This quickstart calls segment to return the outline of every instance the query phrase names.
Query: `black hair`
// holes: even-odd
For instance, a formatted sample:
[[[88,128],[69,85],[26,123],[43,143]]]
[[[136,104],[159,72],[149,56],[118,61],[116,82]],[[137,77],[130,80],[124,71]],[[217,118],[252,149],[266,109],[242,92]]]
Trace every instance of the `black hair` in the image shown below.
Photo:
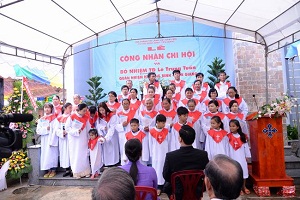
[[[130,93],[133,89],[138,95],[138,90],[136,88],[131,88],[130,91]]]
[[[171,100],[170,99],[166,97],[166,98],[163,99],[163,101],[167,101],[170,105],[171,104]]]
[[[217,100],[210,100],[208,104],[208,105],[213,104],[218,107],[219,107],[219,104]]]
[[[137,118],[133,118],[130,120],[130,124],[134,123],[139,124],[139,120]]]
[[[187,103],[187,105],[190,103],[194,103],[194,105],[196,105],[196,101],[193,99],[189,99]]]
[[[57,97],[58,99],[59,101],[60,99],[61,98],[57,95],[54,95],[53,97]]]
[[[124,99],[122,99],[122,105],[124,101],[128,101],[130,105],[130,100],[126,98]]]
[[[215,88],[211,88],[209,91],[208,95],[211,99],[211,93],[214,92],[217,94],[217,98],[218,97],[218,93],[216,89]]]
[[[184,143],[184,144],[188,145],[192,145],[195,139],[195,134],[196,134],[194,129],[188,125],[183,125],[179,131],[179,135],[183,141]]]
[[[188,109],[185,107],[181,106],[177,108],[177,114],[178,116],[185,115],[189,113]]]
[[[134,138],[129,140],[125,143],[125,153],[128,159],[128,160],[132,162],[132,164],[130,168],[129,173],[133,180],[135,185],[137,185],[138,179],[138,169],[136,163],[139,159],[141,157],[142,151],[142,144],[139,140]]]
[[[239,95],[237,89],[233,86],[232,86],[228,88],[227,92],[227,94],[230,89],[234,90],[235,94],[236,92],[235,97],[237,99],[239,99]]]
[[[123,85],[121,88],[122,91],[125,87],[126,88],[129,90],[129,87],[127,85]]]
[[[189,91],[193,92],[193,89],[188,87],[188,88],[185,89],[185,93]]]
[[[176,89],[176,87],[175,83],[170,83],[169,86],[171,86],[171,85],[175,87]]]
[[[222,74],[224,74],[226,77],[226,72],[225,71],[221,71],[220,72],[219,71],[217,75],[218,77]]]
[[[166,117],[162,114],[158,114],[156,117],[156,121],[154,122],[166,122]]]
[[[46,108],[44,107],[49,107],[51,109],[51,113],[53,113],[54,109],[54,107],[52,103],[45,103],[43,107]]]
[[[108,95],[111,94],[115,97],[116,97],[115,102],[118,102],[117,95],[115,91],[112,91],[108,92]]]
[[[204,74],[200,72],[195,75],[197,79],[198,76],[202,76],[204,79]]]
[[[68,102],[64,104],[62,108],[62,115],[64,113],[65,109],[71,105],[72,105],[72,104]]]
[[[196,82],[200,82],[201,85],[201,81],[197,79],[192,83],[195,84]]]
[[[149,79],[151,75],[155,75],[156,77],[156,73],[152,72],[149,72],[147,76]]]
[[[217,122],[218,123],[220,123],[220,128],[224,130],[224,125],[220,117],[215,115],[216,116],[214,116],[210,119],[213,120]]]
[[[99,122],[100,120],[100,119],[104,117],[100,112],[99,109],[102,107],[105,111],[107,117],[111,112],[112,114],[112,111],[110,110],[105,102],[100,102],[98,106],[98,110]]]
[[[229,107],[231,110],[231,108],[235,102],[236,103],[238,104],[239,103],[235,100],[231,100],[229,103]]]
[[[172,75],[174,76],[175,73],[179,73],[180,75],[180,70],[173,70]]]
[[[209,161],[205,168],[205,175],[209,181],[213,189],[216,198],[221,199],[227,200],[234,199],[238,198],[240,196],[240,192],[243,186],[243,171],[241,165],[236,161],[223,154],[217,154],[213,159]]]
[[[89,109],[90,114],[95,114],[97,111],[97,107],[95,106],[90,106]]]
[[[87,107],[87,105],[85,103],[82,103],[78,104],[77,112],[78,111],[82,110]]]
[[[90,134],[94,134],[97,138],[98,137],[98,133],[97,129],[91,128],[93,129],[90,129],[88,133]]]
[[[240,136],[241,141],[244,143],[246,143],[247,142],[246,137],[246,136],[243,132],[241,128],[241,126],[238,120],[234,119],[232,119],[231,121],[230,119],[229,126],[232,122],[233,123],[237,126],[239,127],[237,131],[237,132]]]
[[[149,84],[149,87],[148,85],[147,92],[150,88],[151,89],[154,91],[155,94],[155,86],[153,84]]]

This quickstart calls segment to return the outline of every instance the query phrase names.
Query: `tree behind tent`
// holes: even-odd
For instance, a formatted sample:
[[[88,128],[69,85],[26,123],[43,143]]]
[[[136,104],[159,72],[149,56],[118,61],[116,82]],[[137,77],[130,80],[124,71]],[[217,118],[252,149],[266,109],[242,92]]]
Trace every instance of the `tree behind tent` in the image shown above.
[[[223,60],[217,57],[212,61],[212,63],[207,66],[211,69],[207,71],[211,76],[208,77],[209,81],[210,80],[209,84],[210,88],[214,88],[215,84],[219,82],[218,75],[221,72],[225,72],[224,66],[225,68],[225,63],[221,63],[223,62]],[[230,78],[229,77],[227,74],[226,79]]]

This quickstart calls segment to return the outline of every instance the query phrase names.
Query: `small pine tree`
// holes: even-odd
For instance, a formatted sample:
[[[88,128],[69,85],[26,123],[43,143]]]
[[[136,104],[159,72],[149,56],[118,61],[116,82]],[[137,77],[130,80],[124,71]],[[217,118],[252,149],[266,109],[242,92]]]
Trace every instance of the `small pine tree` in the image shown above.
[[[100,79],[101,81],[102,77],[94,76],[95,77],[91,77],[87,82],[91,88],[91,89],[88,90],[90,94],[91,95],[85,95],[85,96],[88,100],[84,102],[89,106],[93,105],[96,106],[98,105],[98,101],[106,96],[106,94],[105,92],[102,96],[103,89],[99,86],[101,85]]]
[[[209,86],[212,88],[214,88],[215,84],[219,82],[218,75],[218,73],[223,72],[225,72],[224,66],[225,68],[225,63],[221,63],[223,62],[223,60],[217,57],[211,62],[213,63],[207,66],[211,69],[207,71],[211,76],[208,77],[209,81],[210,79]],[[227,80],[229,76],[227,74],[226,78]]]

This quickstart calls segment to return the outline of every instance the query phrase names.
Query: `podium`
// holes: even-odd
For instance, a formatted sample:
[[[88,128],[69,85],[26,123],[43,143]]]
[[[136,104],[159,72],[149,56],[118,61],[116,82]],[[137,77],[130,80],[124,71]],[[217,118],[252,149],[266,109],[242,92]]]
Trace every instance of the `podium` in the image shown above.
[[[250,178],[253,182],[253,188],[255,192],[258,196],[270,196],[270,192],[269,187],[280,187],[281,189],[278,194],[285,196],[295,196],[295,188],[294,183],[292,178],[286,175],[285,169],[284,148],[283,134],[282,121],[282,117],[273,118],[267,117],[262,117],[255,120],[247,120],[249,127],[250,135],[250,139],[252,162],[252,170],[249,171]]]

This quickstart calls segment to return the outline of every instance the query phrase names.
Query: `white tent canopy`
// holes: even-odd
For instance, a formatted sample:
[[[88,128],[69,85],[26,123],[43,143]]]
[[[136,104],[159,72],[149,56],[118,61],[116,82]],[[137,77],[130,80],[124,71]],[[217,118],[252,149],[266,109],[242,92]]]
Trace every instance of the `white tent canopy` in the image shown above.
[[[101,36],[118,29],[125,27],[124,36],[124,41],[131,39],[127,37],[126,29],[129,25],[138,23],[157,23],[157,35],[152,37],[165,37],[160,32],[160,25],[165,21],[183,20],[192,20],[191,27],[195,21],[224,29],[224,38],[229,38],[226,34],[226,30],[247,34],[254,37],[249,41],[255,43],[264,45],[267,53],[271,52],[299,40],[300,36],[300,1],[292,0],[182,0],[162,0],[152,4],[149,0],[90,0],[86,1],[70,0],[2,0],[0,3],[0,53],[46,62],[58,65],[64,65],[63,60],[74,53],[73,47]],[[212,37],[207,35],[201,35],[192,28],[189,36],[195,36]],[[143,19],[150,18],[154,19],[143,22]],[[143,33],[141,33],[141,38],[144,38]],[[168,18],[163,16],[173,16]],[[171,35],[170,37],[179,35]],[[96,45],[104,45],[100,43]]]

